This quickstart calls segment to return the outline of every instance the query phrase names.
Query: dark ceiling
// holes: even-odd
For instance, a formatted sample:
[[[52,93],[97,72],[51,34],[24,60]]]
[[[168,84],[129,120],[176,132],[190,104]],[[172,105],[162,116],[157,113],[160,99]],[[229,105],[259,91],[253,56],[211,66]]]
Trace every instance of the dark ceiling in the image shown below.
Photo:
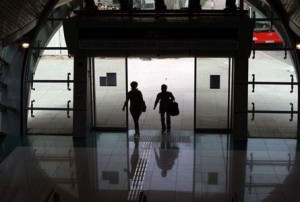
[[[1,0],[0,3],[0,45],[3,44],[3,45],[7,44],[6,41],[10,41],[21,36],[32,29],[36,25],[39,18],[45,7],[46,7],[49,0]]]
[[[37,25],[38,21],[41,17],[51,2],[51,0],[0,0],[0,47],[5,46],[17,39],[21,37],[32,29]],[[276,4],[277,8],[279,7],[282,12],[287,19],[286,21],[293,32],[300,36],[300,0],[259,0],[262,1],[266,1],[271,4]],[[60,0],[57,4],[58,7],[73,0]]]
[[[34,28],[37,24],[39,20],[47,10],[53,2],[57,2],[56,7],[57,7],[65,4],[73,0],[0,0],[0,47],[5,46],[17,39],[21,37],[28,32]]]
[[[300,0],[279,0],[275,1],[273,0],[269,0],[270,3],[274,3],[278,1],[278,6],[280,10],[280,7],[283,13],[288,19],[289,20],[285,21],[289,23],[289,27],[299,36],[300,36]]]

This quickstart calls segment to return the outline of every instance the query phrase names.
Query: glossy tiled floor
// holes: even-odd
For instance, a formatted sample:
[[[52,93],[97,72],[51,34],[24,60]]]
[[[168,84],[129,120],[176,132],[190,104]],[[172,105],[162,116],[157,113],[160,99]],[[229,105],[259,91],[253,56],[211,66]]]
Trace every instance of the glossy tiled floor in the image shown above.
[[[1,141],[0,150],[1,157],[0,172],[0,194],[1,202],[24,201],[100,201],[113,202],[138,201],[139,194],[143,193],[148,202],[196,202],[220,201],[224,202],[259,201],[285,202],[300,201],[300,195],[298,191],[300,183],[300,160],[297,141],[292,139],[249,139],[247,143],[232,143],[229,136],[225,134],[196,134],[186,131],[173,131],[167,135],[155,130],[143,130],[139,139],[135,139],[132,130],[128,133],[96,133],[85,139],[75,140],[68,136],[30,136],[21,139],[15,138],[6,138]]]

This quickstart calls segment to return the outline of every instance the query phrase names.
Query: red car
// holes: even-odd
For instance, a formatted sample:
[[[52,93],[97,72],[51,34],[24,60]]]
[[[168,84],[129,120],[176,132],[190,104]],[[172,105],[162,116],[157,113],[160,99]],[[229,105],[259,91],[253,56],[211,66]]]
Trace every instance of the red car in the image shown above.
[[[279,35],[274,31],[254,31],[253,34],[253,40],[256,44],[269,43],[281,43],[283,42]]]
[[[256,22],[253,34],[253,41],[257,44],[274,43],[281,43],[283,42],[281,38],[277,33],[277,32],[273,30],[271,24],[268,22]]]

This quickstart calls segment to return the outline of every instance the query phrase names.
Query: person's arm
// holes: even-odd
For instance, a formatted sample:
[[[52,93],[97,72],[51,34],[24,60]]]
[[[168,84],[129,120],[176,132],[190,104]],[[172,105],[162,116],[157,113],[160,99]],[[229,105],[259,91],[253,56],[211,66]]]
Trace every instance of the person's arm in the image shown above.
[[[170,93],[170,97],[172,102],[176,99],[175,98],[171,92]]]
[[[155,101],[154,106],[153,110],[154,109],[155,109],[159,101],[160,97],[159,95],[161,94],[158,94]]]
[[[141,91],[140,92],[141,99],[143,102],[144,98],[143,100],[143,95]]]
[[[125,109],[125,107],[127,107],[129,99],[129,94],[127,93],[125,102],[124,103],[122,110],[123,112]]]

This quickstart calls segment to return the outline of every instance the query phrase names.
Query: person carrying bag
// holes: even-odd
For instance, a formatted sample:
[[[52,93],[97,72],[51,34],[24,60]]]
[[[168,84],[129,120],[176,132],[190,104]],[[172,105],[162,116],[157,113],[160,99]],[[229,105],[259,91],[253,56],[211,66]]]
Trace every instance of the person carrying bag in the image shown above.
[[[162,128],[161,132],[164,133],[167,128],[167,132],[170,132],[171,128],[171,123],[170,112],[169,108],[171,107],[171,103],[173,103],[175,99],[172,93],[168,91],[167,90],[167,85],[163,84],[161,86],[161,92],[157,94],[156,101],[155,99],[154,108],[153,107],[154,111],[159,101],[160,105],[159,106],[159,111],[161,119],[161,124]],[[166,115],[166,119],[165,117]]]

